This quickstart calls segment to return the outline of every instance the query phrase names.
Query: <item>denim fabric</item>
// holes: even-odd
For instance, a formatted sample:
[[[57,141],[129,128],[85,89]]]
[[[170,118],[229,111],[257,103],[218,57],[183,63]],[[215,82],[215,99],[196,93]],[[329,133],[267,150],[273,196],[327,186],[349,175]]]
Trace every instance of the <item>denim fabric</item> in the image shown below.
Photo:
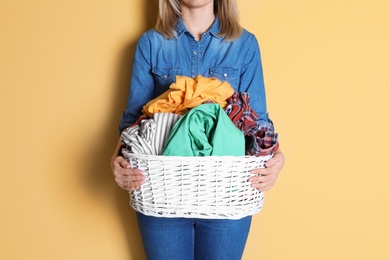
[[[203,219],[150,217],[137,212],[137,219],[146,255],[148,260],[212,260],[240,260],[242,256],[251,224],[252,217],[246,217],[238,220],[218,219]]]
[[[258,123],[268,125],[264,84],[259,45],[255,36],[244,29],[241,36],[233,41],[225,41],[223,37],[219,36],[219,22],[217,18],[208,31],[203,33],[202,37],[198,42],[185,27],[180,18],[176,27],[178,37],[171,40],[164,37],[153,29],[146,32],[139,39],[134,56],[130,88],[126,108],[122,116],[119,127],[120,132],[133,123],[142,115],[142,107],[149,101],[166,91],[178,75],[194,78],[199,75],[206,77],[215,77],[222,81],[227,81],[236,92],[249,92],[251,97],[251,105],[259,116]]]

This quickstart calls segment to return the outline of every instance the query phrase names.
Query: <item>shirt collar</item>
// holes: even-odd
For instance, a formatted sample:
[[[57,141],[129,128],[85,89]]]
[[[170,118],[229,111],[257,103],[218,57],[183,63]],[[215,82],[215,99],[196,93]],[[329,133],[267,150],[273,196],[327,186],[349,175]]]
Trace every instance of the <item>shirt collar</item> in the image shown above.
[[[219,19],[216,17],[213,23],[209,29],[206,33],[210,33],[212,35],[217,38],[223,38],[223,37],[219,35],[220,27],[219,23]],[[175,29],[178,38],[186,32],[189,32],[185,26],[181,18],[179,18],[175,27]]]

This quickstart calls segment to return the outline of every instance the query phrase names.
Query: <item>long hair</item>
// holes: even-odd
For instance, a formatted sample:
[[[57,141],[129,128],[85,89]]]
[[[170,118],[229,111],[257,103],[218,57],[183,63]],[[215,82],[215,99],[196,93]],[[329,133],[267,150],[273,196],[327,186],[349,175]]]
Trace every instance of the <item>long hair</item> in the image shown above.
[[[214,0],[214,14],[219,18],[220,28],[219,35],[225,37],[225,40],[230,41],[237,39],[241,35],[242,29],[239,23],[239,13],[237,4],[236,0]],[[177,37],[175,29],[176,24],[178,20],[181,16],[180,0],[159,0],[159,12],[156,23],[155,30],[159,32],[167,38],[172,39]]]

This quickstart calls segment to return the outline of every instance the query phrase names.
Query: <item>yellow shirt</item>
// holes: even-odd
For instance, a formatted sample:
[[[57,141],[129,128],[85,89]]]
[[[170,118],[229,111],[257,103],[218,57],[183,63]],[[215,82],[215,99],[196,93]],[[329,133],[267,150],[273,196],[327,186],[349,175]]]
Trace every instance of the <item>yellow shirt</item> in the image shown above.
[[[200,75],[195,78],[191,78],[186,76],[176,76],[176,82],[171,84],[168,90],[156,98],[150,101],[144,106],[142,111],[144,115],[148,115],[150,116],[158,112],[167,112],[179,114],[184,114],[190,109],[202,104],[206,101],[219,104],[223,108],[225,108],[227,104],[226,99],[234,94],[234,90],[228,82],[222,82],[215,78],[208,78]]]

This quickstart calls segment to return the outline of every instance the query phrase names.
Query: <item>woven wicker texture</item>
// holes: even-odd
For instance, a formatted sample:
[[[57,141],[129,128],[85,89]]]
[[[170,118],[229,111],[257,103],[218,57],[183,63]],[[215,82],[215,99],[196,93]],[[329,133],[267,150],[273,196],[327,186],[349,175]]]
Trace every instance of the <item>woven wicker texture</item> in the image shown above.
[[[271,156],[256,157],[252,156],[224,156],[190,157],[143,155],[130,153],[124,149],[123,154],[130,163],[131,167],[141,169],[147,177],[145,182],[139,190],[130,192],[130,205],[137,211],[149,216],[166,217],[204,218],[213,219],[237,219],[257,213],[261,210],[264,197],[263,193],[251,187],[247,180],[251,175],[250,171],[255,168],[261,168]]]

